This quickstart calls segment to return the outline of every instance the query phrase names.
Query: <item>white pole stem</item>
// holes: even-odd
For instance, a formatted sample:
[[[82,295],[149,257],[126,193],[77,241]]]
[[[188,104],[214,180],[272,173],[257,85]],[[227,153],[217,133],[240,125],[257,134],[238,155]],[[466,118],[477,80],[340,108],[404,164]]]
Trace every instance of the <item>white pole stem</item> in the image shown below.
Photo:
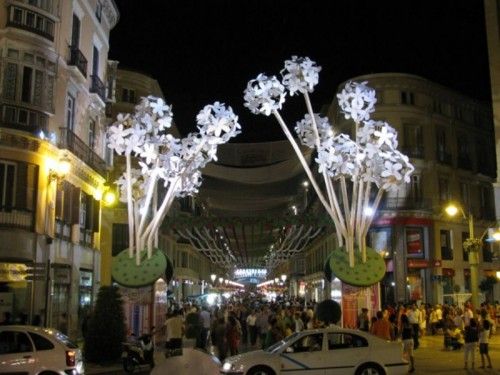
[[[133,205],[132,194],[131,171],[131,158],[130,154],[126,154],[126,181],[127,181],[126,185],[127,207],[128,214],[129,236],[129,257],[132,258],[134,254],[134,224]]]

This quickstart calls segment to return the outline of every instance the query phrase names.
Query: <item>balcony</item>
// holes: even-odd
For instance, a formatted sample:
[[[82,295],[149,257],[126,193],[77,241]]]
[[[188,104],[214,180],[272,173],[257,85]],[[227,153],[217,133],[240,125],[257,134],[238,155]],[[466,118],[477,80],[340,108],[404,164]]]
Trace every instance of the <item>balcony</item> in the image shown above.
[[[24,107],[2,103],[0,103],[0,127],[10,128],[27,132],[34,133],[38,132],[42,129],[45,133],[47,129],[48,116],[41,112]]]
[[[91,82],[90,91],[91,93],[95,93],[101,98],[103,102],[106,102],[106,88],[104,84],[97,75],[91,75]]]
[[[409,198],[401,197],[397,198],[385,198],[381,200],[380,207],[381,210],[432,210],[432,205],[430,199],[419,199],[408,197]]]
[[[77,157],[93,169],[102,176],[106,176],[106,165],[105,161],[98,156],[89,146],[74,133],[70,129],[66,128],[60,128],[61,132],[60,137],[60,143],[59,147],[67,149],[73,153]]]
[[[452,154],[442,150],[438,150],[436,154],[436,160],[440,163],[452,166]]]
[[[68,62],[68,65],[75,66],[77,67],[79,71],[83,74],[84,77],[87,77],[87,60],[83,54],[77,47],[71,46],[70,47],[70,58]]]
[[[413,145],[411,146],[404,146],[402,149],[402,153],[411,158],[416,158],[423,159],[424,157],[424,150],[423,146],[419,145]]]
[[[26,9],[18,6],[9,6],[8,13],[9,14],[6,26],[8,27],[12,27],[32,32],[45,38],[52,42],[54,41],[54,21],[45,16],[30,9]]]
[[[472,161],[469,156],[465,155],[459,155],[457,159],[457,167],[463,169],[468,170],[472,170]]]
[[[34,212],[29,211],[25,210],[19,210],[15,208],[11,208],[7,209],[4,207],[0,207],[0,228],[13,228],[22,229],[30,231],[34,231]]]

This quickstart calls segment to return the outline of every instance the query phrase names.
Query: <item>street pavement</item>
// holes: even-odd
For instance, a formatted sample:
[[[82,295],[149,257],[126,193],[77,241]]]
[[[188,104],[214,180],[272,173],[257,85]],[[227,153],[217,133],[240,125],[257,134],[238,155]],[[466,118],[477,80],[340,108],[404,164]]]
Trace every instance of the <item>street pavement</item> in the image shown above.
[[[478,348],[475,354],[475,369],[464,370],[464,358],[463,349],[457,351],[445,350],[443,343],[443,335],[429,336],[420,337],[420,346],[414,353],[416,371],[412,374],[419,375],[453,375],[457,374],[472,375],[500,375],[500,333],[496,333],[490,340],[489,348],[493,369],[480,369],[481,361]],[[92,364],[86,364],[86,375],[106,375],[125,374],[120,362],[113,365],[104,366]],[[165,359],[162,351],[155,352],[155,358],[157,365],[160,365]],[[150,370],[145,366],[133,373],[135,374],[149,374]]]

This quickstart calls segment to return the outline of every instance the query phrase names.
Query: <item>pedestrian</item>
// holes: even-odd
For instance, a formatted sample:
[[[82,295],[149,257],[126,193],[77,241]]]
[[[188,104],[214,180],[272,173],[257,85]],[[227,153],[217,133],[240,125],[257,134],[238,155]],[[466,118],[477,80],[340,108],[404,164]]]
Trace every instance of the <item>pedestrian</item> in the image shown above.
[[[412,304],[411,308],[407,311],[407,316],[409,321],[413,328],[414,350],[418,349],[419,345],[419,340],[420,328],[421,318],[422,318],[420,310],[417,308],[416,304]]]
[[[257,316],[254,309],[252,309],[246,320],[246,325],[249,333],[250,343],[252,347],[256,345],[257,333],[257,328],[256,324]]]
[[[203,305],[201,313],[200,311],[199,317],[201,322],[201,328],[199,336],[197,340],[196,347],[202,349],[202,350],[206,350],[209,335],[210,331],[211,321],[211,316],[207,306]]]
[[[166,347],[168,355],[172,354],[182,348],[182,338],[184,334],[184,324],[180,315],[180,310],[174,310],[173,314],[167,319],[165,323],[166,339]]]
[[[487,313],[484,309],[481,312],[481,323],[479,329],[479,349],[481,357],[481,362],[482,364],[480,368],[485,369],[485,357],[488,362],[487,368],[492,368],[491,359],[489,353],[489,340],[491,329],[491,322],[487,318]]]
[[[234,315],[230,315],[228,318],[226,333],[227,342],[231,356],[239,354],[239,350],[238,349],[241,338],[241,328],[239,325],[239,323]]]
[[[256,320],[256,324],[258,329],[260,344],[262,349],[266,348],[265,347],[265,341],[269,328],[269,320],[268,322],[269,315],[266,307],[263,307],[259,313]]]
[[[304,330],[304,323],[301,317],[301,315],[299,311],[296,311],[294,315],[294,332],[300,332]]]
[[[401,337],[403,345],[403,353],[408,359],[410,363],[410,367],[409,372],[411,373],[415,371],[413,351],[414,344],[413,335],[413,328],[409,321],[409,320],[406,314],[401,315]]]
[[[390,341],[392,336],[391,333],[391,326],[388,320],[383,317],[383,312],[381,311],[377,311],[376,316],[377,316],[377,320],[373,323],[370,329],[370,333],[382,339]]]
[[[474,369],[475,365],[475,352],[479,338],[478,331],[478,327],[477,322],[475,318],[470,318],[469,323],[464,330],[464,338],[465,342],[464,349],[464,369],[468,369],[468,363],[469,355],[471,358],[471,368]]]
[[[368,332],[369,330],[369,325],[370,321],[368,315],[368,309],[366,308],[362,308],[357,320],[357,328],[362,331]]]
[[[226,326],[225,321],[223,315],[217,319],[215,326],[214,333],[214,345],[216,346],[219,360],[223,363],[226,357],[227,353],[227,347]]]

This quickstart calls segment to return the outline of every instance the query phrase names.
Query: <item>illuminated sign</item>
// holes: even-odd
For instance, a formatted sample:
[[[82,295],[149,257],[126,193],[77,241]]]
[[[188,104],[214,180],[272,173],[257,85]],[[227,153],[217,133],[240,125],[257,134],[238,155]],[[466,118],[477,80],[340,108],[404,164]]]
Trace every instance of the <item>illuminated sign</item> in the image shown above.
[[[241,278],[248,278],[252,277],[261,278],[266,278],[267,274],[267,270],[265,269],[250,268],[247,268],[243,269],[236,269],[234,272],[234,278],[238,279]]]

